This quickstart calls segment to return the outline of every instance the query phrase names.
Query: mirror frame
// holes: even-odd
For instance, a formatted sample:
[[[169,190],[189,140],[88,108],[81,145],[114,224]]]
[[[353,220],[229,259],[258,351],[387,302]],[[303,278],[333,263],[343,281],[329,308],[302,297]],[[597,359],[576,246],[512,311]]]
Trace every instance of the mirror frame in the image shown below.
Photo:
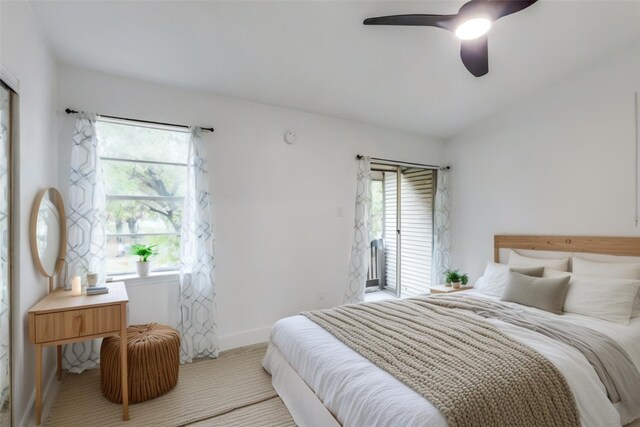
[[[59,273],[65,261],[67,241],[66,217],[63,199],[59,191],[54,187],[48,187],[38,192],[32,208],[30,220],[30,244],[32,256],[37,269],[41,274],[49,279],[49,291],[54,291],[54,276]],[[53,198],[52,202],[58,211],[60,218],[60,239],[58,251],[58,259],[54,268],[53,274],[49,275],[41,262],[37,247],[37,224],[38,216],[41,204],[45,196],[50,190],[53,194]]]

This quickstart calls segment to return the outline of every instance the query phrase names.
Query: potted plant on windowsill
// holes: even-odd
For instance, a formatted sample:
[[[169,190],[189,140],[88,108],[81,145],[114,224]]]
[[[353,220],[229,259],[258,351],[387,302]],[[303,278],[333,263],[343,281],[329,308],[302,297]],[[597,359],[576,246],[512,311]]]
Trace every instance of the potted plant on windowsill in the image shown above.
[[[454,270],[449,270],[445,271],[446,286],[451,286],[455,289],[460,289],[461,285],[464,286],[468,284],[469,279],[467,273],[459,273],[458,269]]]
[[[156,249],[157,245],[135,244],[131,246],[131,253],[139,257],[137,264],[137,272],[139,277],[146,277],[149,275],[150,267],[150,263],[149,258],[157,253]]]

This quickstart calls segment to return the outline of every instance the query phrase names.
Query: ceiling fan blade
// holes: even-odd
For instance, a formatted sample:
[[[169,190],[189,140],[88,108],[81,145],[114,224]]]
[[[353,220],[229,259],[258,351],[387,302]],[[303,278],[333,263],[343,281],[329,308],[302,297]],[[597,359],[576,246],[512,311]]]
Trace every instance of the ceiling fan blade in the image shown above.
[[[489,8],[494,19],[498,19],[511,14],[516,13],[527,8],[537,2],[537,0],[485,0],[485,5]]]
[[[472,74],[476,77],[480,77],[488,73],[489,69],[488,58],[488,40],[486,36],[472,40],[466,40],[462,41],[461,46],[460,55],[463,63],[468,70]]]
[[[437,27],[453,31],[454,27],[454,22],[457,16],[458,15],[440,15],[418,14],[410,14],[406,15],[399,15],[368,18],[363,21],[363,25],[389,25],[412,26],[430,26]]]

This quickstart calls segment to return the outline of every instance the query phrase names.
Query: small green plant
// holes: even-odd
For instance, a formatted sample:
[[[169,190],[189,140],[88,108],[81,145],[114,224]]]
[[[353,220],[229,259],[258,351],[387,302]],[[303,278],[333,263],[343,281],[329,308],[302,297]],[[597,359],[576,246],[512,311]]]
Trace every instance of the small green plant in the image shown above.
[[[156,245],[133,244],[130,250],[131,254],[135,255],[139,257],[139,262],[148,262],[150,256],[157,255]]]
[[[458,271],[459,270],[446,270],[444,274],[445,274],[445,277],[446,283],[450,283],[459,282],[460,280],[460,275]]]
[[[463,286],[467,285],[469,280],[468,274],[464,273],[460,275],[460,281]]]
[[[467,274],[465,273],[461,273],[460,274],[459,269],[453,270],[448,269],[450,270],[445,271],[445,279],[447,284],[459,282],[463,285],[464,285],[468,284],[469,278]]]

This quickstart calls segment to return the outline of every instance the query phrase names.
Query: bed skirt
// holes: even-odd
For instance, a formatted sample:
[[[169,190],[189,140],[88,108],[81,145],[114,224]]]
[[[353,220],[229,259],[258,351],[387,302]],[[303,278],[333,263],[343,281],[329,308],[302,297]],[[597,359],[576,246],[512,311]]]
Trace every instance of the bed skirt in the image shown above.
[[[264,369],[271,374],[273,387],[283,401],[297,425],[303,427],[340,427],[340,425],[314,392],[297,373],[274,344],[270,342],[263,363]]]

